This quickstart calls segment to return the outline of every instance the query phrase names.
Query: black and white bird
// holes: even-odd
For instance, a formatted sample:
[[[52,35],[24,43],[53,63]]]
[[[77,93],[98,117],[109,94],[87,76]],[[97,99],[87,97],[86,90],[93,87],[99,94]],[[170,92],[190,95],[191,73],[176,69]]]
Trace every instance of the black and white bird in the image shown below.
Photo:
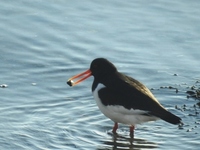
[[[91,64],[89,69],[82,73],[74,76],[70,78],[67,82],[70,86],[73,86],[93,75],[94,79],[92,87],[92,92],[98,106],[102,113],[107,117],[111,119],[115,123],[112,131],[115,133],[118,128],[118,123],[122,123],[125,124],[130,125],[130,134],[133,134],[134,130],[136,124],[139,124],[150,121],[154,121],[160,119],[172,124],[182,124],[181,119],[177,116],[166,110],[158,101],[147,87],[140,82],[135,79],[117,71],[117,68],[110,62],[106,59],[102,58],[98,58],[93,60]],[[75,82],[72,81],[77,78],[81,78]]]

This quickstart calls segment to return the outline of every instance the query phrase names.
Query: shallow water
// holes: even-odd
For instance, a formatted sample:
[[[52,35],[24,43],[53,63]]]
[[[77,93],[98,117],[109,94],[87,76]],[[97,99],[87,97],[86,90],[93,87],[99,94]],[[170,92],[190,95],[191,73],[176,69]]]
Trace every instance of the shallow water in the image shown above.
[[[198,89],[200,85],[195,82],[200,80],[199,74],[200,38],[200,16],[200,1],[153,1],[116,1],[76,1],[56,0],[43,1],[39,0],[31,1],[22,0],[18,1],[1,1],[0,16],[0,52],[0,85],[7,84],[6,88],[0,87],[0,149],[71,149],[144,149],[199,149],[200,110],[198,105],[199,101],[193,98],[187,98],[187,92],[194,84]],[[114,123],[102,115],[95,104],[91,92],[92,77],[80,84],[72,88],[65,84],[68,78],[87,69],[93,59],[98,57],[105,57],[111,61],[117,66],[118,70],[139,80],[149,87],[161,103],[169,110],[183,119],[184,126],[180,128],[162,121],[152,122],[137,126],[134,139],[129,136],[129,128],[121,124],[117,135],[113,135],[111,130]],[[179,89],[177,94],[174,88]]]

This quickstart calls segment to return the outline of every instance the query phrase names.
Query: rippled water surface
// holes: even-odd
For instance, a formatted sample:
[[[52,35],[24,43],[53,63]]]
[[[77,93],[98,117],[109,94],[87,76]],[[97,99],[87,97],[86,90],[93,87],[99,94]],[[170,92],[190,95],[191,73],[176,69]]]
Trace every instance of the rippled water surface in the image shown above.
[[[16,1],[0,1],[0,53],[0,144],[0,150],[27,149],[31,150],[46,149],[52,150],[57,149],[113,150],[120,149],[155,149],[160,150],[179,149],[199,149],[200,133],[200,117],[199,98],[191,97],[185,92],[190,91],[196,92],[200,87],[200,73],[199,69],[200,59],[200,1],[194,0],[188,1],[184,0],[170,1],[159,0],[149,1],[130,0],[126,1],[115,0],[107,1],[87,0],[83,1],[71,0],[50,0],[46,1],[38,0],[33,1],[20,0]],[[152,122],[138,125],[133,139],[129,135],[129,127],[121,124],[116,136],[111,133],[113,122],[103,116],[97,107],[91,93],[91,86],[93,77],[72,88],[65,84],[68,78],[87,69],[93,59],[98,57],[104,57],[110,60],[117,66],[118,70],[139,80],[149,87],[157,98],[168,110],[181,117],[184,123],[183,127],[174,126],[163,121]]]

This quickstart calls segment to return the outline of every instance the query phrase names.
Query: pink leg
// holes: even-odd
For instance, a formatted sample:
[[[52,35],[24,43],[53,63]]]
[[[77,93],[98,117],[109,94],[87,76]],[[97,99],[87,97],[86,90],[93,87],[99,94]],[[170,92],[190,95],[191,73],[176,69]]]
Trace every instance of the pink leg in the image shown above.
[[[134,131],[135,127],[136,126],[132,125],[130,127],[130,135],[133,136],[134,135]]]
[[[134,132],[135,127],[136,126],[132,125],[130,127],[130,132]]]
[[[115,133],[116,133],[116,131],[118,128],[118,124],[119,123],[115,122],[112,132]]]

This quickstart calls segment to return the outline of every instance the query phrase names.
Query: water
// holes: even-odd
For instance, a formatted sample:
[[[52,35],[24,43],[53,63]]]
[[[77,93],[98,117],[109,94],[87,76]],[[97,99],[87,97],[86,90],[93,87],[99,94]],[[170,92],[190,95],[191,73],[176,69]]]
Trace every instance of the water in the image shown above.
[[[7,88],[0,88],[0,150],[19,149],[94,149],[98,150],[111,149],[199,149],[200,110],[197,104],[199,101],[192,98],[187,99],[186,91],[195,84],[198,89],[200,84],[194,82],[200,80],[199,74],[200,38],[200,2],[195,0],[189,1],[138,1],[92,1],[88,0],[84,1],[51,0],[47,1],[37,0],[33,1],[20,0],[16,1],[1,1],[0,16],[0,52],[0,84],[6,84]],[[137,126],[134,139],[129,137],[128,126],[120,125],[117,137],[110,132],[114,123],[102,115],[95,104],[91,92],[92,77],[73,88],[65,84],[68,78],[87,69],[93,59],[99,57],[105,57],[114,63],[120,71],[139,80],[149,87],[162,104],[169,110],[183,119],[184,126],[180,128],[162,121],[147,123]],[[179,93],[174,89],[164,88],[171,86],[178,89]]]

